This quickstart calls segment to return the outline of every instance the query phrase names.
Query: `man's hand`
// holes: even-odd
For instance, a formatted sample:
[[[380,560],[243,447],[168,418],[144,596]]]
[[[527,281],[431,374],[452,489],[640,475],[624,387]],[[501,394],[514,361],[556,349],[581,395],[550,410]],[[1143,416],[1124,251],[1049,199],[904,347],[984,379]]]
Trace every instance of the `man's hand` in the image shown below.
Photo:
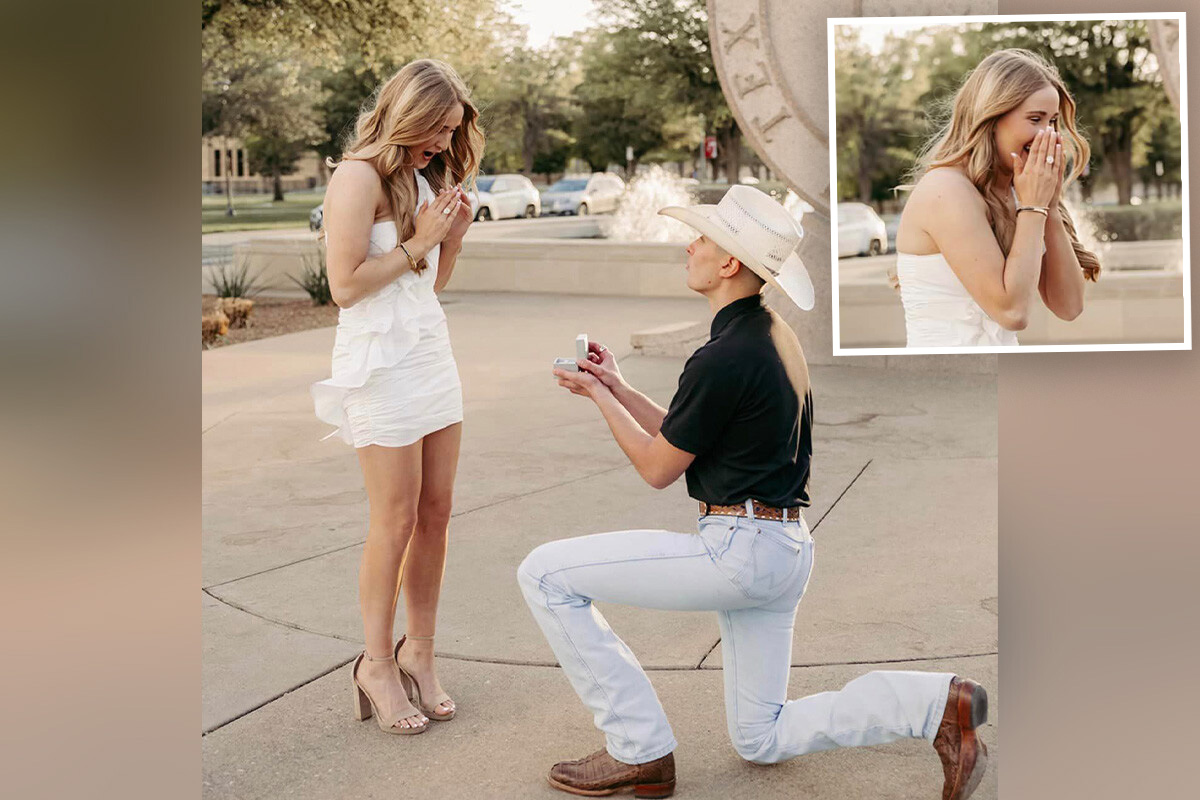
[[[558,385],[568,389],[574,394],[588,397],[595,400],[600,393],[611,393],[607,386],[597,377],[585,371],[573,372],[561,369],[554,369],[553,373],[557,379]]]
[[[597,342],[589,342],[587,359],[577,361],[580,370],[592,374],[611,390],[616,391],[624,382],[615,358],[610,350]]]

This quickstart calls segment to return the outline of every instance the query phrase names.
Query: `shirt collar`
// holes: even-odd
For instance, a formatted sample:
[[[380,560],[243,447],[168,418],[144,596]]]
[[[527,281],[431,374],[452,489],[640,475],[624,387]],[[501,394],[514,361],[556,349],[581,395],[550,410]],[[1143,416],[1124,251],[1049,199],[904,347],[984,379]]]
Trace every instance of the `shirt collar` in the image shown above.
[[[738,299],[729,303],[720,309],[713,318],[710,331],[710,338],[715,337],[735,318],[762,308],[762,297],[760,292],[752,295]]]

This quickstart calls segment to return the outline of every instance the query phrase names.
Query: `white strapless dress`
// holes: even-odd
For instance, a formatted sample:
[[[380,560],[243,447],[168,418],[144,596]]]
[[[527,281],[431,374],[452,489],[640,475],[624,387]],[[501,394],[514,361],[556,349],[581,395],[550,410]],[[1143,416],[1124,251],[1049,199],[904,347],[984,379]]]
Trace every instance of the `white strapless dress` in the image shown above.
[[[409,270],[375,293],[340,311],[332,357],[332,377],[310,386],[317,418],[338,427],[325,438],[336,435],[355,447],[374,445],[401,447],[464,419],[461,383],[451,348],[445,314],[434,291],[440,247],[436,245],[426,257],[428,267],[421,276]],[[375,257],[398,247],[398,233],[394,221],[377,222],[371,229],[368,254]],[[424,176],[416,173],[419,192],[417,207],[434,196]]]
[[[896,266],[905,317],[908,347],[1007,346],[1019,345],[1015,332],[1006,329],[989,317],[965,288],[941,253],[918,255],[898,252]]]

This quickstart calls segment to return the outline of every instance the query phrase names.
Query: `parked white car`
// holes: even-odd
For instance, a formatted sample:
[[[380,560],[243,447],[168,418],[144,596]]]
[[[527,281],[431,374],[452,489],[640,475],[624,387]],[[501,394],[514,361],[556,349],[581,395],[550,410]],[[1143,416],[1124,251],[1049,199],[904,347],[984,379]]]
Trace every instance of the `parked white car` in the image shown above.
[[[547,189],[542,195],[542,212],[548,215],[575,214],[582,216],[590,214],[615,211],[626,190],[626,186],[623,180],[615,174],[598,172],[588,176],[564,177]]]
[[[493,176],[480,176],[476,184],[478,205],[475,215],[476,220],[502,219],[506,218],[533,217],[540,215],[542,206],[541,195],[528,178],[519,174],[502,174]]]
[[[838,257],[861,255],[878,255],[888,251],[888,236],[885,222],[870,206],[860,203],[839,202],[837,206],[838,226]]]

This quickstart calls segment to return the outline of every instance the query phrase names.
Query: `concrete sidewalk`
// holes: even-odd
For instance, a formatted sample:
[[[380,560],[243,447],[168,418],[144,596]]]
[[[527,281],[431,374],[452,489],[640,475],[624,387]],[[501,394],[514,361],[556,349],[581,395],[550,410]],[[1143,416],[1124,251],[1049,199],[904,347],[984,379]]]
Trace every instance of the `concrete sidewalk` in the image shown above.
[[[349,663],[362,647],[356,576],[368,510],[356,455],[313,416],[307,386],[328,374],[333,329],[311,331],[203,352],[203,781],[208,798],[496,797],[565,797],[545,784],[544,773],[553,761],[585,755],[603,744],[524,605],[515,578],[515,567],[535,545],[552,539],[639,526],[694,531],[695,512],[682,481],[660,493],[645,485],[621,453],[593,405],[556,387],[548,371],[553,357],[571,354],[574,336],[582,331],[616,351],[627,379],[664,405],[673,391],[684,359],[626,356],[632,332],[668,323],[708,319],[705,301],[448,293],[443,298],[464,386],[466,420],[437,642],[441,680],[461,708],[457,718],[415,738],[391,737],[352,718]],[[991,721],[983,732],[992,763],[976,798],[995,798],[999,768],[997,659],[996,376],[833,366],[812,368],[815,416],[812,506],[806,515],[818,543],[817,564],[797,620],[790,697],[832,689],[872,668],[958,671],[984,682],[991,698]],[[923,740],[814,754],[769,769],[742,763],[727,740],[722,698],[721,651],[715,616],[608,607],[601,610],[647,668],[676,730],[679,797],[938,797],[941,785],[940,761]]]

